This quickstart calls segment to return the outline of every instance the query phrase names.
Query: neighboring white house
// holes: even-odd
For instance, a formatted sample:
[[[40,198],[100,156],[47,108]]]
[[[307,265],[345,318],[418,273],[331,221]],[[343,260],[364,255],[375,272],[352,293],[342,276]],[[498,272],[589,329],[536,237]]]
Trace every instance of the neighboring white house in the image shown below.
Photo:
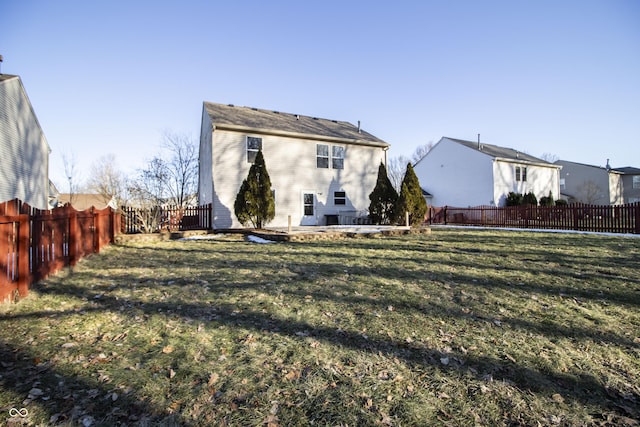
[[[444,137],[413,167],[423,189],[432,194],[431,205],[436,206],[451,206],[460,207],[490,205],[504,206],[509,192],[524,194],[533,192],[538,199],[547,196],[551,193],[554,199],[560,198],[559,173],[561,167],[516,150],[483,143]]]
[[[50,149],[20,78],[14,75],[0,74],[0,202],[11,200],[17,198],[35,208],[44,209],[49,209],[49,157]]]
[[[352,222],[354,217],[365,216],[370,202],[369,196],[376,184],[378,168],[381,162],[385,164],[389,144],[350,123],[275,111],[205,102],[203,106],[199,158],[199,204],[213,203],[213,228],[218,229],[242,227],[234,213],[234,202],[240,187],[259,149],[262,150],[275,197],[276,216],[267,226],[287,226],[289,215],[293,225],[322,225],[339,221],[343,223]]]

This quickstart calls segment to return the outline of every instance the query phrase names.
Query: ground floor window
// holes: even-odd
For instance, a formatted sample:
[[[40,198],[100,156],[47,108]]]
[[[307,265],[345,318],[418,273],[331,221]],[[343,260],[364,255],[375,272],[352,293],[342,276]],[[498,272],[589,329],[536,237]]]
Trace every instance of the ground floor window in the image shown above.
[[[334,194],[334,205],[346,205],[346,192],[342,191],[335,191]]]

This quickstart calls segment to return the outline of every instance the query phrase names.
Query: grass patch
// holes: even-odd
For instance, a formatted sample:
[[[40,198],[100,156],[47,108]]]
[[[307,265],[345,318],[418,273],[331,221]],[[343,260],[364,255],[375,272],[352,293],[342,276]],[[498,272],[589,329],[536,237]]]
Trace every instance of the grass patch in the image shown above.
[[[134,243],[110,247],[78,264],[74,271],[61,273],[36,286],[31,296],[16,305],[3,307],[0,337],[0,422],[40,425],[197,425],[638,425],[640,410],[640,239],[620,237],[435,228],[433,234],[262,245],[249,243],[234,235],[215,240]],[[9,415],[10,408],[27,408],[28,417],[20,419]]]

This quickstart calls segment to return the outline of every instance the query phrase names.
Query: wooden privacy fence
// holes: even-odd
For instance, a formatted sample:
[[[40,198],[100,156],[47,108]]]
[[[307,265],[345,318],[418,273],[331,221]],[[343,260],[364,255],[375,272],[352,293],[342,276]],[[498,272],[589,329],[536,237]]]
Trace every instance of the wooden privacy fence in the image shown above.
[[[212,204],[193,207],[159,206],[148,208],[121,207],[121,231],[126,234],[139,233],[150,233],[162,231],[195,230],[207,230],[211,228],[212,222]]]
[[[640,203],[634,203],[616,206],[576,204],[553,206],[534,206],[530,205],[503,207],[483,206],[466,208],[448,207],[430,207],[427,216],[427,223],[432,224],[449,224],[472,225],[501,227],[549,229],[640,234]]]
[[[8,202],[0,203],[0,304],[27,295],[30,285],[67,266],[76,264],[78,260],[89,254],[99,252],[102,247],[114,241],[115,234],[120,230],[119,214],[110,208],[99,210],[92,208],[79,212],[69,205],[51,210],[38,210],[16,199]]]

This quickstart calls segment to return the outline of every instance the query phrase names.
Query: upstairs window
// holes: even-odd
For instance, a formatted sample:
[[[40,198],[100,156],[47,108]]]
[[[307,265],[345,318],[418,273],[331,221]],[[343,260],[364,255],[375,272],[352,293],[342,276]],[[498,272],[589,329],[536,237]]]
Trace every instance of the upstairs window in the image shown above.
[[[346,192],[342,191],[338,191],[334,192],[334,205],[346,205]]]
[[[525,167],[516,166],[515,169],[515,178],[516,182],[526,182],[527,180],[527,168]]]
[[[328,168],[329,166],[329,146],[324,144],[317,144],[317,168]]]
[[[332,146],[332,168],[335,169],[344,169],[344,147],[340,146]]]
[[[632,187],[634,189],[640,189],[640,175],[636,175],[638,176],[633,176]]]
[[[262,149],[262,138],[256,137],[247,136],[247,163],[254,163],[258,151]]]
[[[317,168],[330,168],[330,164],[332,169],[344,169],[345,148],[341,146],[331,146],[331,152],[329,149],[329,145],[325,144],[317,144],[317,149],[316,153],[317,159]]]

